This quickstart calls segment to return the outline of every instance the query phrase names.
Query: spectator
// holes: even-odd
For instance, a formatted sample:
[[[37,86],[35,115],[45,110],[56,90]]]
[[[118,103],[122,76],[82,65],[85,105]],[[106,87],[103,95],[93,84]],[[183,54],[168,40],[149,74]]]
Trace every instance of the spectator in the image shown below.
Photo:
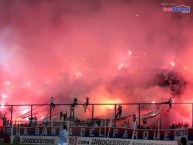
[[[133,117],[131,127],[133,129],[135,129],[137,125],[137,114],[134,114]]]
[[[183,126],[184,128],[188,128],[189,124],[188,122],[185,122]]]
[[[54,109],[55,108],[54,99],[52,96],[50,100],[51,109]]]
[[[33,119],[32,115],[29,119],[29,126],[32,126]]]
[[[36,116],[34,116],[33,121],[33,126],[37,126],[37,120]]]
[[[2,119],[3,121],[3,126],[6,126],[7,122],[7,117],[6,119],[5,114]]]
[[[42,124],[46,126],[48,125],[49,121],[48,122],[48,117],[44,117],[42,121]]]
[[[123,125],[122,123],[122,127],[128,128],[126,127],[128,127],[126,121],[124,121]]]
[[[181,145],[187,145],[187,139],[185,137],[181,137],[180,142]]]
[[[76,106],[78,102],[77,98],[74,98],[73,104],[71,106],[71,110],[74,111],[74,107]]]
[[[145,119],[143,119],[143,128],[147,128],[147,120]]]
[[[60,113],[60,118],[61,122],[63,117],[63,121],[65,121],[67,117],[67,110],[65,114],[63,114],[62,110]]]
[[[170,99],[168,101],[169,107],[167,111],[170,112],[168,111],[172,108],[174,101],[171,96]]]
[[[118,111],[116,115],[116,119],[117,118],[119,117],[120,119],[122,112],[122,105],[119,105],[118,107]]]
[[[85,113],[86,111],[86,109],[89,104],[89,100],[90,98],[88,96],[84,99],[86,99],[86,101],[84,105],[83,104],[84,110]]]
[[[63,126],[63,130],[61,130],[59,134],[58,145],[67,145],[67,140],[68,134],[67,127],[65,126]]]

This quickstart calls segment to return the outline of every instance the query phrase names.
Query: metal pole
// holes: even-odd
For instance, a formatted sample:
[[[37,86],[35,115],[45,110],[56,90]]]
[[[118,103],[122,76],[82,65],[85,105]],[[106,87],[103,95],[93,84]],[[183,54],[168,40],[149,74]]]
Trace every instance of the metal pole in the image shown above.
[[[161,103],[159,114],[160,112],[160,128],[159,126],[160,130],[162,127],[161,123],[162,119],[161,115],[162,109],[162,105]]]
[[[193,127],[193,103],[192,105],[192,129]]]
[[[140,103],[138,106],[139,116],[139,118],[138,123],[139,121],[138,125],[139,123],[139,128],[141,126],[140,121],[141,120],[140,117],[141,119],[140,114],[140,110],[141,112],[140,107]]]
[[[13,105],[11,105],[11,122],[10,122],[12,126],[12,122],[13,118],[12,120],[13,114]]]
[[[50,123],[51,121],[51,113],[52,115],[51,111],[52,107],[51,109],[51,104],[50,107]]]
[[[74,107],[72,113],[73,117],[73,121],[75,121],[74,118],[75,120],[74,115],[74,110],[75,112]]]
[[[92,104],[92,126],[94,126],[94,104]]]
[[[72,121],[72,109],[70,104],[70,112],[69,110],[70,114],[70,121]]]
[[[31,119],[32,117],[32,104],[31,106]]]
[[[116,126],[116,103],[114,108],[115,108],[114,110],[115,114],[114,113],[115,117],[114,115],[115,122],[115,126]]]

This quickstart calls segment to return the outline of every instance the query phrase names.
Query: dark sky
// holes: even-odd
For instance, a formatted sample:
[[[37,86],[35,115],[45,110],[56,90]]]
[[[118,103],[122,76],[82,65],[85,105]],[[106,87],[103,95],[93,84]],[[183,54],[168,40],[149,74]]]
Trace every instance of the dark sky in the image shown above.
[[[171,93],[158,86],[144,88],[152,78],[152,74],[156,73],[156,70],[167,69],[172,67],[184,76],[189,82],[191,87],[193,75],[193,63],[192,59],[193,49],[193,31],[192,12],[188,13],[174,12],[164,12],[163,7],[179,6],[183,4],[192,8],[193,1],[189,0],[176,0],[172,1],[162,0],[113,0],[109,1],[99,0],[13,0],[0,0],[0,83],[1,87],[0,92],[2,96],[0,101],[4,104],[39,103],[48,103],[51,96],[56,97],[56,103],[71,103],[74,97],[78,98],[80,103],[84,102],[83,96],[91,96],[90,103],[118,103],[164,101],[170,97]],[[192,102],[193,91],[187,87],[183,95],[175,100],[178,102]]]

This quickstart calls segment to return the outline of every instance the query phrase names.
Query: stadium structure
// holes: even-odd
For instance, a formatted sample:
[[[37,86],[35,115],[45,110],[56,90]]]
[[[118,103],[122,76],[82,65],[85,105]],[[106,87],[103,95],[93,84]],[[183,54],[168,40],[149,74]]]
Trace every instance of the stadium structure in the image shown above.
[[[119,145],[136,144],[154,144],[177,145],[180,140],[188,141],[189,144],[193,143],[193,131],[192,127],[193,123],[193,103],[176,103],[173,101],[175,97],[181,94],[187,85],[187,81],[175,72],[169,71],[170,72],[163,71],[162,73],[155,75],[155,78],[151,85],[157,85],[163,87],[168,87],[173,96],[164,102],[128,103],[114,104],[74,104],[55,104],[54,108],[49,104],[34,104],[12,105],[4,105],[7,111],[5,114],[1,113],[2,123],[1,121],[0,137],[0,141],[4,143],[31,144],[57,144],[58,136],[59,132],[64,124],[67,125],[69,133],[68,142],[69,145],[80,145],[84,144],[89,145],[115,144]],[[183,109],[187,107],[191,109],[192,114],[188,115],[187,120],[174,121],[169,120],[169,116],[172,116],[174,112],[180,114]],[[96,111],[105,107],[110,109],[106,109],[105,115],[96,114]]]

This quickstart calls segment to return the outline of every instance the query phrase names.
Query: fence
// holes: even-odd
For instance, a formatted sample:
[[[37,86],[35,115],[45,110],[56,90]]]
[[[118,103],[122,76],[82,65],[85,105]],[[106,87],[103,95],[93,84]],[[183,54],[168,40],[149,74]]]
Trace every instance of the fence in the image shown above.
[[[46,121],[69,121],[73,122],[77,126],[81,125],[82,126],[99,126],[103,125],[120,126],[125,126],[132,127],[132,122],[136,116],[136,121],[139,127],[163,128],[174,127],[192,127],[193,105],[192,103],[174,103],[170,104],[167,102],[162,103],[134,103],[112,104],[89,104],[86,106],[83,104],[78,104],[72,108],[72,104],[55,104],[55,108],[53,108],[48,104],[36,104],[14,105],[5,105],[1,108],[1,112],[2,124],[5,126],[10,126],[12,121],[15,124],[20,124],[21,122],[27,125],[35,119],[37,121],[42,121],[42,123]]]

